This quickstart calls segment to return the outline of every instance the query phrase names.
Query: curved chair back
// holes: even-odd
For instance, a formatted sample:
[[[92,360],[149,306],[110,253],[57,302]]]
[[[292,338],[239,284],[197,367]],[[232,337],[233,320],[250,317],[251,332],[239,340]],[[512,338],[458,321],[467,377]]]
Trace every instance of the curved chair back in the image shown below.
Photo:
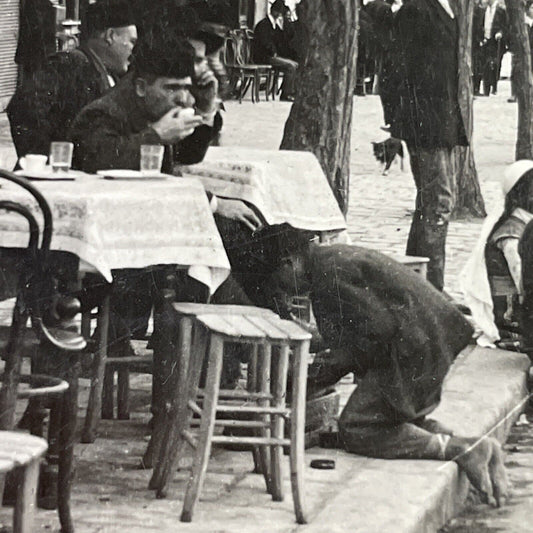
[[[19,214],[27,220],[30,234],[26,255],[21,254],[22,264],[20,268],[16,302],[14,307],[8,342],[3,356],[6,361],[0,393],[0,429],[11,429],[14,421],[14,415],[21,364],[21,350],[27,323],[30,316],[34,329],[41,340],[52,344],[61,350],[72,351],[79,351],[85,348],[86,342],[79,334],[59,328],[45,326],[43,319],[43,311],[49,311],[44,306],[57,305],[62,298],[52,298],[51,290],[52,286],[48,262],[53,229],[52,213],[49,205],[44,197],[28,180],[0,168],[0,178],[14,183],[26,190],[36,200],[43,217],[42,237],[39,243],[40,229],[36,218],[31,209],[26,206],[10,200],[0,200],[0,209]]]

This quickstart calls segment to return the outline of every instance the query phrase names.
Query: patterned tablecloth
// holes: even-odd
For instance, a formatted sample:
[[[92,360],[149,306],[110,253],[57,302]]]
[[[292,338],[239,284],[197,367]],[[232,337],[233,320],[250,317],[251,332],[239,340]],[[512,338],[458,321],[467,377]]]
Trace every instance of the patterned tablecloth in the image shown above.
[[[330,231],[346,229],[346,223],[331,190],[326,177],[316,157],[311,152],[260,150],[254,149],[223,147],[211,147],[202,163],[182,168],[183,174],[198,176],[207,190],[221,197],[237,198],[249,202],[259,210],[269,224],[287,223],[296,228],[314,231]]]
[[[109,180],[81,173],[75,181],[33,181],[34,185],[41,191],[51,206],[54,226],[52,249],[71,252],[100,272],[108,281],[112,281],[112,270],[124,268],[145,268],[153,265],[172,264],[187,267],[190,275],[210,287],[212,293],[229,274],[230,266],[202,184],[197,179],[170,177],[158,180]],[[16,214],[3,214],[0,218],[0,247],[26,247],[28,239],[27,222]],[[10,199],[30,207],[35,214],[39,212],[37,205],[30,195],[13,184],[1,181],[0,199]]]

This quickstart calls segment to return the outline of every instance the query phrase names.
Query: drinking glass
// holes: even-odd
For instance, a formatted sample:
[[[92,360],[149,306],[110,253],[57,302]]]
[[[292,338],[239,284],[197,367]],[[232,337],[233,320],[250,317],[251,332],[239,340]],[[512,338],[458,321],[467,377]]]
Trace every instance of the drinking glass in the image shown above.
[[[140,170],[142,174],[156,174],[160,173],[163,161],[164,151],[164,146],[158,145],[141,145],[140,150]]]
[[[52,142],[50,148],[50,163],[53,172],[68,172],[71,168],[73,152],[73,144],[69,142]]]

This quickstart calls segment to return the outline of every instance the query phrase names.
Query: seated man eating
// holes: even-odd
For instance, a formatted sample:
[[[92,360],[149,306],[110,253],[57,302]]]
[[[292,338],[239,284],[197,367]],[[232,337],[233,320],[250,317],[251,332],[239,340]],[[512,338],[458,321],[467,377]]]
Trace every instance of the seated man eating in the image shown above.
[[[435,420],[427,418],[439,403],[444,379],[455,358],[472,337],[472,328],[462,314],[423,278],[380,253],[355,246],[341,245],[322,246],[304,243],[299,247],[294,241],[286,246],[288,256],[272,268],[271,273],[253,297],[256,303],[282,310],[291,296],[309,293],[324,350],[318,354],[309,369],[308,389],[310,393],[333,385],[346,374],[354,372],[358,383],[339,419],[339,441],[347,451],[377,458],[431,459],[456,462],[465,472],[474,487],[480,491],[485,500],[500,505],[507,495],[507,483],[500,444],[493,438],[468,439],[456,436]]]
[[[140,162],[140,148],[142,144],[163,145],[165,149],[163,171],[171,174],[176,163],[191,163],[191,153],[203,150],[202,157],[193,157],[196,161],[202,158],[208,146],[206,136],[212,135],[212,125],[216,120],[217,80],[206,65],[201,43],[194,41],[194,46],[179,37],[162,38],[139,42],[134,50],[132,71],[107,94],[84,108],[73,123],[70,136],[75,144],[75,167],[88,173],[111,168],[138,169]],[[117,296],[112,299],[111,349],[116,355],[129,350],[129,329],[133,335],[143,335],[152,304],[150,293],[151,277],[147,273],[126,271],[116,274],[115,292]],[[260,227],[261,222],[252,209],[243,202],[230,199],[211,197],[211,206],[217,216],[242,224],[253,231]],[[200,78],[201,84],[193,84],[193,79]],[[112,344],[118,339],[126,342]],[[92,299],[98,299],[94,292]]]

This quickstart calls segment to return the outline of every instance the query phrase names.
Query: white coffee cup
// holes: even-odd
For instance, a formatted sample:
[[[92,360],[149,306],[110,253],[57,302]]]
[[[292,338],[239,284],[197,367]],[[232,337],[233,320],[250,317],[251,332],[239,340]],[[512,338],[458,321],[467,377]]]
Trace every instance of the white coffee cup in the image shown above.
[[[193,108],[182,108],[178,113],[179,116],[181,117],[190,118],[194,117],[195,113],[195,109]]]
[[[45,170],[46,164],[48,158],[46,155],[36,154],[27,154],[27,155],[19,159],[19,163],[22,169],[33,172],[41,172]]]

